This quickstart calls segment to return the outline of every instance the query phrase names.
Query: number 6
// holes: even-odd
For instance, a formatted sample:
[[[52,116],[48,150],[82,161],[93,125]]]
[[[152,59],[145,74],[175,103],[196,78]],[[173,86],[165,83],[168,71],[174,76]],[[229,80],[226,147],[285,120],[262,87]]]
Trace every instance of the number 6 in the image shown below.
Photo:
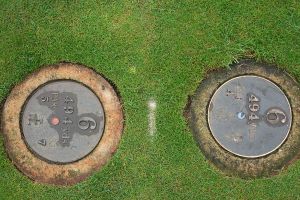
[[[82,130],[88,130],[88,129],[92,130],[96,129],[97,125],[97,124],[95,120],[89,117],[83,117],[79,120],[78,124],[78,127]]]

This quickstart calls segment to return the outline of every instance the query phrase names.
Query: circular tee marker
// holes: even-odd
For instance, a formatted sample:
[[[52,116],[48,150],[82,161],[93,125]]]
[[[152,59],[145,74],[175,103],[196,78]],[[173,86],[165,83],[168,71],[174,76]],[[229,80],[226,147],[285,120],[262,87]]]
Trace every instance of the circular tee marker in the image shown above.
[[[116,151],[123,131],[123,116],[122,107],[117,95],[112,86],[101,76],[92,70],[81,65],[69,63],[61,63],[59,64],[45,67],[31,75],[24,81],[13,89],[4,106],[2,120],[5,139],[5,145],[9,156],[18,169],[31,179],[38,182],[45,183],[63,185],[71,185],[83,180],[108,162],[108,161]]]
[[[252,158],[261,157],[269,154],[278,149],[288,136],[292,121],[292,114],[289,102],[283,91],[272,82],[262,77],[246,75],[233,78],[221,85],[213,95],[210,101],[208,111],[208,124],[214,138],[223,148],[236,155],[248,158]]]
[[[96,95],[87,87],[78,82],[67,80],[60,80],[48,83],[39,87],[28,99],[23,107],[21,123],[21,127],[25,142],[29,148],[33,153],[50,162],[65,164],[73,162],[81,159],[88,155],[98,144],[103,134],[105,121],[105,116],[102,104]],[[39,141],[46,141],[48,145],[39,145]],[[61,124],[59,118],[63,119]]]
[[[299,96],[300,88],[298,83],[286,73],[276,67],[260,63],[250,60],[244,60],[239,63],[232,65],[230,70],[217,70],[209,73],[199,86],[189,105],[187,116],[190,127],[200,148],[208,160],[228,175],[237,176],[244,178],[251,177],[262,177],[276,174],[295,159],[296,159],[300,152],[300,112],[298,111],[300,106],[300,98]]]

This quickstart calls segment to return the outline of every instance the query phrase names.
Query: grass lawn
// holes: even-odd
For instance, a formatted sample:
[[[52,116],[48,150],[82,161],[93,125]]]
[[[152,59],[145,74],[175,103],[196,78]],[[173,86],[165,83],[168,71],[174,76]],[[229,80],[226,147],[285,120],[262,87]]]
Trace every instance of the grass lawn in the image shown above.
[[[0,139],[0,199],[175,199],[300,199],[300,160],[276,177],[251,180],[226,177],[207,161],[197,146],[183,116],[183,111],[188,99],[188,95],[192,95],[208,70],[220,67],[228,67],[230,63],[242,57],[249,56],[275,64],[284,69],[300,81],[300,0],[248,0],[244,1],[206,0],[180,2],[175,0],[155,1],[151,0],[129,1],[91,1],[87,0],[45,1],[0,0],[0,101],[4,100],[12,87],[41,66],[56,63],[62,60],[81,63],[94,68],[115,83],[122,98],[126,119],[125,131],[118,151],[110,162],[101,170],[82,183],[66,188],[36,184],[24,177],[13,165],[5,153],[2,135]],[[157,102],[157,131],[153,137],[148,134],[148,102],[151,98]]]

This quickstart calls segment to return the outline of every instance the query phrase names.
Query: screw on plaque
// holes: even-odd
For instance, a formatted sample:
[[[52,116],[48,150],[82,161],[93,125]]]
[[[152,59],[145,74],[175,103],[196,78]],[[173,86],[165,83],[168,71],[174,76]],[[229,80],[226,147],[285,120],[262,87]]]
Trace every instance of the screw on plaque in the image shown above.
[[[26,103],[23,110],[22,127],[24,138],[27,144],[33,152],[39,155],[49,161],[63,163],[73,162],[82,158],[89,154],[98,144],[104,131],[104,110],[98,98],[90,89],[79,83],[67,81],[59,81],[51,82],[38,88],[30,97]],[[41,117],[47,118],[46,120]]]
[[[208,124],[213,137],[223,148],[236,155],[244,157],[258,157],[266,155],[279,148],[286,138],[289,133],[291,122],[291,108],[288,100],[283,91],[273,83],[262,77],[249,75],[246,75],[233,78],[225,82],[216,90],[211,98],[208,110]],[[275,135],[269,133],[276,133],[277,137],[272,137]],[[279,127],[275,129],[272,127]],[[280,105],[280,108],[276,107]],[[230,117],[232,115],[235,117]]]

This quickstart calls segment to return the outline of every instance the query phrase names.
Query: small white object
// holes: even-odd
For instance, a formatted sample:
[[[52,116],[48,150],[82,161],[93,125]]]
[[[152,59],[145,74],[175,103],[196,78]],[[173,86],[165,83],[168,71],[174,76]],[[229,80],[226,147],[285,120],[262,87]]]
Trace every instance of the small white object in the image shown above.
[[[150,136],[154,136],[157,130],[156,127],[156,112],[157,104],[155,100],[152,99],[148,101],[148,107],[149,111],[148,118],[148,124],[149,134]]]

